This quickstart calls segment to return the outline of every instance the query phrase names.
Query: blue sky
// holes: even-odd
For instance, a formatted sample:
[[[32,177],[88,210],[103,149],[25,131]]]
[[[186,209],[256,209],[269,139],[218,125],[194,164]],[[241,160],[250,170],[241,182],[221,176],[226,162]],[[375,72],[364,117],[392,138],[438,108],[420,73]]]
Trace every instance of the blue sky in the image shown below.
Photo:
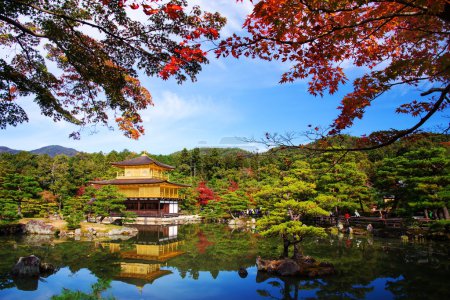
[[[146,134],[137,141],[126,139],[118,129],[111,131],[102,127],[95,128],[98,132],[92,135],[89,128],[82,132],[81,140],[76,141],[69,139],[68,135],[77,128],[70,124],[61,122],[57,123],[41,115],[36,105],[28,98],[19,100],[28,111],[30,121],[16,127],[10,127],[0,131],[0,145],[23,150],[30,150],[49,145],[60,145],[74,148],[80,151],[93,152],[129,149],[136,152],[145,151],[156,154],[166,154],[186,148],[190,149],[199,146],[234,146],[226,142],[232,137],[262,138],[265,132],[281,133],[306,130],[308,124],[326,126],[331,123],[338,113],[337,107],[342,96],[350,90],[350,85],[341,87],[338,93],[322,97],[313,97],[307,93],[307,81],[299,81],[292,84],[278,84],[281,74],[290,67],[280,62],[269,62],[241,58],[237,60],[232,58],[218,60],[211,54],[209,63],[198,76],[197,83],[187,82],[179,86],[174,80],[165,81],[155,78],[140,77],[143,84],[152,94],[155,106],[142,113]],[[412,89],[399,88],[388,93],[377,99],[373,106],[367,110],[366,116],[347,132],[358,136],[372,131],[393,128],[406,128],[417,122],[416,118],[395,114],[395,108],[402,103],[412,99],[420,93],[420,89]],[[198,2],[207,10],[221,11],[230,20],[222,35],[224,38],[232,32],[239,32],[245,15],[251,8],[250,3],[238,4],[229,0],[221,0],[211,1],[203,0]],[[448,113],[443,112],[433,117],[423,129],[430,129],[439,124],[448,124]],[[346,74],[351,79],[355,78],[363,71],[347,63]],[[264,147],[260,145],[255,145],[261,151]]]

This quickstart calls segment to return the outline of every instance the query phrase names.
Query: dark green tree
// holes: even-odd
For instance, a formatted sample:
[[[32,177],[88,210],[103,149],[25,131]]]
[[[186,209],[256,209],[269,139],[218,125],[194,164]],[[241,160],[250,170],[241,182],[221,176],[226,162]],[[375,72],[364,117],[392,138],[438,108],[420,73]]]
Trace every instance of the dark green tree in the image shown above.
[[[41,190],[38,183],[34,178],[17,174],[8,174],[0,179],[0,202],[4,209],[8,211],[6,214],[10,219],[13,215],[11,209],[14,207],[16,211],[16,217],[22,217],[22,203],[28,199],[41,197],[38,195]]]
[[[232,191],[220,197],[219,203],[222,205],[224,211],[226,211],[233,219],[237,218],[236,213],[241,212],[249,208],[250,202],[245,194],[241,191]]]
[[[70,180],[69,167],[69,158],[64,155],[58,155],[53,158],[53,161],[51,166],[50,181],[49,188],[52,193],[57,196],[57,200],[59,209],[61,211],[64,198],[68,196],[72,187]]]
[[[280,201],[276,202],[269,215],[266,215],[257,222],[258,227],[263,231],[259,232],[264,236],[280,236],[283,242],[283,257],[288,257],[289,247],[293,245],[293,259],[300,258],[302,254],[299,247],[301,242],[307,237],[313,237],[315,236],[322,237],[326,236],[323,228],[312,226],[308,226],[302,223],[302,220],[306,217],[312,217],[324,215],[328,215],[328,212],[319,207],[314,201],[298,201],[294,199],[280,199]]]
[[[437,216],[442,212],[444,219],[449,219],[448,206],[449,206],[448,187],[450,185],[449,154],[447,149],[442,147],[431,147],[412,150],[393,158],[387,158],[383,160],[377,165],[376,174],[376,186],[382,194],[395,195],[394,209],[399,209],[404,210],[410,214],[419,210],[423,210],[426,217],[429,217],[429,210],[433,210]]]
[[[126,196],[122,194],[118,191],[118,188],[114,186],[106,185],[95,191],[94,199],[90,205],[93,216],[101,222],[105,217],[110,217],[114,213],[120,214],[126,210],[124,202],[126,200]]]
[[[370,168],[370,164],[365,153],[348,153],[346,154],[329,152],[320,155],[312,160],[311,165],[316,175],[318,196],[317,201],[322,204],[321,206],[329,210],[335,210],[338,215],[341,210],[349,210],[361,209],[363,212],[371,202],[373,198],[373,190],[367,173]]]

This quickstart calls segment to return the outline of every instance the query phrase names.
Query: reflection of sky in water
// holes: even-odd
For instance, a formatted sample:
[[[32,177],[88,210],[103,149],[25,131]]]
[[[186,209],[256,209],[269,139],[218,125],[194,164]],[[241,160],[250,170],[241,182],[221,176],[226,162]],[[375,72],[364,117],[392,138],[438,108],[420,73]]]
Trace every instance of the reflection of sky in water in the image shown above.
[[[176,268],[164,268],[173,272],[173,273],[157,280],[152,284],[147,284],[140,290],[136,286],[117,281],[113,281],[111,286],[114,291],[114,296],[118,299],[226,299],[270,299],[269,294],[277,299],[282,299],[281,289],[285,287],[283,281],[277,278],[271,278],[261,283],[255,281],[257,270],[255,266],[247,269],[249,275],[245,278],[240,278],[237,272],[227,271],[221,271],[218,277],[214,279],[209,272],[199,272],[199,277],[196,281],[188,276],[181,278]],[[391,278],[378,278],[366,286],[355,285],[356,288],[360,287],[373,288],[373,290],[365,295],[365,299],[393,299],[394,295],[389,291],[385,290],[386,283],[403,279],[403,276],[395,279]],[[305,280],[300,283],[298,295],[298,299],[306,299],[317,298],[316,294],[321,288],[307,289],[302,289],[302,285],[306,285],[310,282],[315,282]],[[267,296],[263,298],[257,291],[263,291]],[[110,289],[102,294],[105,297],[110,294]],[[293,299],[294,295],[292,290],[290,294]],[[351,295],[344,296],[351,298]]]
[[[112,281],[110,288],[101,294],[106,298],[112,295],[117,299],[222,299],[226,298],[233,299],[269,299],[258,294],[258,290],[282,299],[281,289],[285,287],[283,281],[277,278],[271,278],[261,283],[257,283],[255,279],[257,272],[256,267],[247,268],[248,274],[247,278],[240,278],[237,272],[227,271],[221,271],[215,280],[209,272],[199,272],[199,277],[196,281],[188,276],[181,278],[176,268],[164,268],[174,273],[158,279],[151,284],[146,284],[141,290],[133,285],[118,281]],[[72,274],[68,268],[63,268],[57,273],[39,282],[39,292],[20,291],[15,289],[7,289],[2,291],[0,299],[4,300],[33,299],[48,299],[60,293],[63,288],[89,293],[92,285],[98,280],[86,268]],[[389,278],[378,278],[365,287],[369,288],[373,287],[373,290],[365,295],[365,299],[394,299],[393,294],[385,289],[386,283],[404,279],[400,277],[395,279]],[[298,299],[304,299],[317,298],[316,293],[320,288],[306,290],[299,287]],[[302,281],[301,286],[309,281]],[[363,287],[356,284],[354,287]],[[292,290],[290,294],[294,298]]]
[[[40,278],[38,286],[38,291],[24,291],[13,289],[7,289],[0,292],[0,300],[32,300],[49,299],[54,295],[59,295],[64,288],[72,290],[79,290],[83,292],[90,292],[91,288],[91,285],[97,282],[97,278],[87,269],[82,269],[75,273],[73,273],[67,268],[62,268],[57,273],[45,278]]]
[[[371,299],[375,300],[382,299],[393,299],[394,295],[389,291],[385,289],[387,285],[388,282],[393,282],[405,279],[401,275],[400,277],[393,279],[395,278],[378,278],[372,281],[370,285],[368,286],[374,287],[374,290],[366,294],[365,299]]]
[[[250,233],[229,232],[220,227],[194,225],[190,227],[185,227],[180,238],[156,245],[154,241],[169,234],[170,230],[140,232],[139,237],[118,243],[90,243],[70,242],[49,246],[36,247],[19,244],[16,250],[11,250],[10,242],[0,243],[0,279],[6,279],[15,256],[36,251],[38,256],[53,259],[61,265],[68,265],[80,270],[72,273],[68,267],[63,267],[55,274],[40,280],[35,291],[23,291],[14,286],[7,287],[10,282],[0,281],[0,300],[16,300],[49,299],[54,295],[59,295],[65,289],[90,294],[92,285],[98,281],[93,273],[112,278],[111,287],[101,294],[106,298],[113,296],[117,299],[262,299],[365,299],[393,299],[401,297],[408,299],[450,299],[447,285],[448,275],[448,243],[405,244],[398,240],[354,238],[350,240],[345,236],[323,240],[319,243],[311,241],[303,245],[305,252],[315,257],[333,259],[338,271],[336,275],[315,280],[282,279],[258,274],[254,265],[257,254],[266,257],[279,251],[270,240],[251,239]],[[238,273],[239,267],[246,267],[248,275],[242,279]],[[174,252],[176,256],[167,256],[164,249]],[[160,247],[156,256],[149,250]],[[209,245],[203,250],[201,241]],[[285,288],[289,289],[289,293],[283,293]]]

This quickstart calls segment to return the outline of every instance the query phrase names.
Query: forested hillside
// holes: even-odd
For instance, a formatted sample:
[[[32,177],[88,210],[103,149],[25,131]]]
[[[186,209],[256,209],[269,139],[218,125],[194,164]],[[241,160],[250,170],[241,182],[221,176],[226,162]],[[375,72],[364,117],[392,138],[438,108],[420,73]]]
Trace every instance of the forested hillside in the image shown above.
[[[212,148],[184,150],[168,155],[150,155],[156,160],[177,167],[170,175],[170,181],[188,184],[192,187],[183,190],[187,198],[181,202],[184,213],[200,212],[210,218],[234,216],[232,212],[258,208],[269,209],[276,203],[284,199],[312,200],[328,211],[339,212],[359,210],[365,214],[375,205],[383,207],[383,196],[394,196],[394,201],[389,203],[390,210],[397,215],[413,215],[427,210],[439,217],[448,218],[447,206],[450,198],[449,181],[449,143],[447,135],[421,134],[400,141],[391,146],[368,152],[314,152],[303,150],[287,150],[273,149],[265,153],[256,154],[237,149]],[[64,155],[39,155],[28,152],[0,153],[0,220],[17,219],[20,215],[29,217],[53,214],[78,197],[82,196],[90,181],[96,179],[110,179],[116,176],[117,170],[110,163],[132,158],[141,154],[125,150],[121,152],[99,153],[78,153],[71,157]],[[349,142],[354,142],[353,138],[349,138]]]

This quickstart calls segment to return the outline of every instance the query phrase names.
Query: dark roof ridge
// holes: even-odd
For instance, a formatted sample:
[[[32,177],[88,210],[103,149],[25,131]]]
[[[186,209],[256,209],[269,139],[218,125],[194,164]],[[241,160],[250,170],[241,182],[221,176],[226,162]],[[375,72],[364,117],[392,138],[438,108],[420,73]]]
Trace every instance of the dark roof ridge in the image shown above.
[[[138,157],[131,159],[125,160],[120,162],[116,162],[110,163],[114,166],[135,166],[152,164],[152,163],[163,168],[170,169],[175,169],[175,167],[162,163],[156,160],[151,158],[144,154]]]

